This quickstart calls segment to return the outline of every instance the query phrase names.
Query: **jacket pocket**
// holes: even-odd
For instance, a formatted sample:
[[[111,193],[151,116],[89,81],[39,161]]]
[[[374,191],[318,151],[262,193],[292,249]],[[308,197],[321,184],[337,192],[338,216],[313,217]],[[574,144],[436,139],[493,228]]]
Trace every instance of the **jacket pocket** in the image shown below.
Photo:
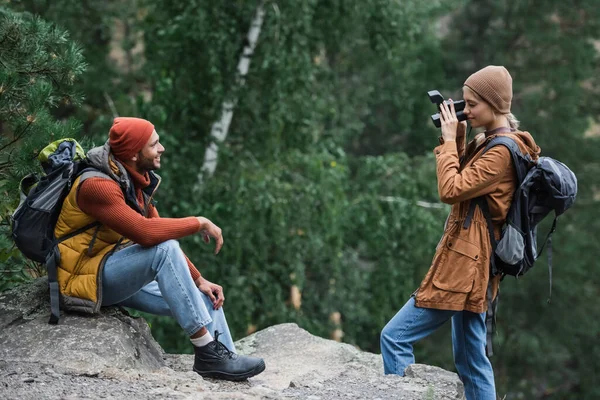
[[[433,284],[440,289],[453,292],[468,293],[472,290],[474,282],[474,277],[477,265],[480,261],[481,256],[481,252],[479,247],[467,241],[456,236],[449,236],[446,241],[445,247],[442,251],[445,253],[433,279]]]

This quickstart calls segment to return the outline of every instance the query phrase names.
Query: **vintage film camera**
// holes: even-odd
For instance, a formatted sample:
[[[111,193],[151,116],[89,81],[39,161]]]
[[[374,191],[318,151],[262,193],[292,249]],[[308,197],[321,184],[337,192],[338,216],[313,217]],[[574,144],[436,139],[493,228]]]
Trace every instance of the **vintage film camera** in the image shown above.
[[[443,102],[449,105],[450,103],[444,100],[444,97],[436,90],[432,90],[427,93],[431,102],[437,105],[438,109],[438,113],[431,115],[431,119],[434,125],[439,129],[441,125],[441,117],[439,112],[442,101]],[[468,118],[463,112],[465,105],[464,99],[459,101],[455,101],[453,102],[456,114],[458,121],[464,121]]]

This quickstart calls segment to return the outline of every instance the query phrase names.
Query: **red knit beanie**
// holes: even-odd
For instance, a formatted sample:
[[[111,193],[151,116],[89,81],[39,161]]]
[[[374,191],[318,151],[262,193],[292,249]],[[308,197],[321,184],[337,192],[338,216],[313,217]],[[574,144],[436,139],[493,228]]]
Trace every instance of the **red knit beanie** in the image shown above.
[[[503,114],[510,114],[511,103],[513,94],[512,87],[512,77],[505,67],[501,66],[496,66],[490,65],[474,73],[465,81],[464,86],[468,87],[478,94],[481,98],[490,104],[498,111]]]
[[[109,144],[114,155],[121,160],[128,160],[141,151],[149,140],[154,130],[154,125],[145,119],[126,117],[117,117],[114,121],[109,133]]]

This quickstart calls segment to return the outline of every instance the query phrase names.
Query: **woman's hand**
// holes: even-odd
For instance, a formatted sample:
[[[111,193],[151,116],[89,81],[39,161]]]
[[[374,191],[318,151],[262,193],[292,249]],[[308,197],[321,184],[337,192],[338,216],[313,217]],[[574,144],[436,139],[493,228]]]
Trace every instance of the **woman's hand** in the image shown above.
[[[200,232],[205,242],[209,243],[212,236],[216,241],[215,254],[218,254],[223,244],[222,230],[216,225],[206,218],[202,217],[197,217],[200,224],[201,228]]]
[[[449,99],[448,103],[451,105],[446,104],[446,102],[442,102],[440,108],[441,122],[441,126],[442,136],[445,142],[452,141],[456,141],[456,139],[459,127],[461,128],[461,132],[463,135],[466,130],[466,123],[464,122],[460,124],[456,116],[454,105],[452,99]]]
[[[222,287],[207,280],[201,276],[195,282],[200,291],[206,295],[210,298],[213,304],[214,309],[217,310],[222,306],[225,299]]]

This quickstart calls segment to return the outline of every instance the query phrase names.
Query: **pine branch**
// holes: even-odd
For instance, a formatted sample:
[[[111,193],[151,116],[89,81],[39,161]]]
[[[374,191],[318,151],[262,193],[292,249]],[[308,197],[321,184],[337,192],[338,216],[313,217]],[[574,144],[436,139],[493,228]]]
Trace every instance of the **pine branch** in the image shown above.
[[[38,75],[42,74],[47,75],[51,75],[52,70],[48,68],[43,68],[38,70],[24,71],[17,71],[17,73],[24,75],[31,75],[35,74]]]
[[[14,152],[17,148],[15,147],[8,153],[7,160],[5,163],[1,164],[2,167],[6,166],[6,168],[10,167],[12,164],[12,156]],[[12,177],[14,177],[14,174],[11,174]],[[2,169],[1,167],[0,169]]]
[[[18,133],[14,139],[5,145],[1,147],[0,148],[0,152],[4,151],[7,148],[11,146],[20,140],[29,128],[33,123],[33,119],[32,121],[28,122],[27,126],[19,133]]]
[[[2,46],[2,45],[5,41],[8,36],[8,34],[5,34],[0,42],[0,46]],[[2,19],[6,20],[5,18]]]

